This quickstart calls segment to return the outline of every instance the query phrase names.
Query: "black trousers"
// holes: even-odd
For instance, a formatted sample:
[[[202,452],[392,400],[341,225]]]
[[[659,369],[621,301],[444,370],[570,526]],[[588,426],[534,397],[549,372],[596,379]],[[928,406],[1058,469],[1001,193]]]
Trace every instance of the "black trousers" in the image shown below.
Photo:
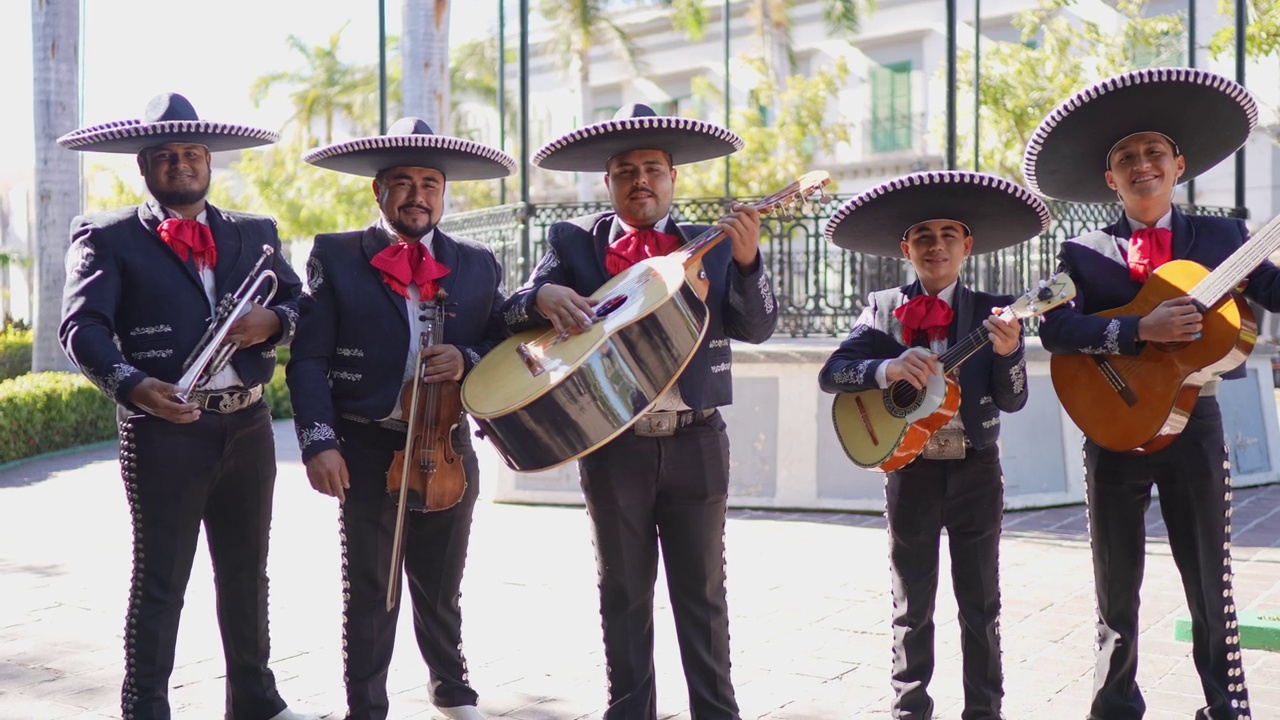
[[[947,530],[954,588],[961,632],[964,720],[997,720],[1000,716],[1003,694],[999,631],[1000,596],[998,576],[998,550],[1003,510],[1003,479],[996,444],[977,450],[970,449],[963,460],[917,460],[886,477],[886,512],[890,543],[890,566],[892,578],[894,644],[891,682],[895,695],[891,709],[892,718],[932,719],[935,704],[926,691],[934,670],[934,613],[938,579],[940,535],[943,528]]]
[[[1087,439],[1084,444],[1085,476],[1098,612],[1098,634],[1094,694],[1089,716],[1090,720],[1135,720],[1144,716],[1145,704],[1136,681],[1138,657],[1139,597],[1145,562],[1145,514],[1150,505],[1152,484],[1159,489],[1160,507],[1168,532],[1170,549],[1181,576],[1192,623],[1193,656],[1207,704],[1195,717],[1207,720],[1242,720],[1251,716],[1244,678],[1231,576],[1230,541],[1231,487],[1221,413],[1215,397],[1199,399],[1187,426],[1175,441],[1164,450],[1146,456],[1106,451]]]
[[[195,423],[179,425],[148,415],[123,417],[119,424],[120,462],[132,515],[134,567],[126,621],[126,665],[122,691],[122,716],[127,719],[169,719],[168,686],[173,667],[180,616],[202,523],[213,565],[217,613],[226,666],[226,715],[235,720],[264,720],[284,710],[269,664],[267,553],[276,467],[269,408],[262,402],[233,414],[204,413]]]
[[[395,452],[404,450],[405,433],[343,420],[339,424],[340,448],[348,468],[351,485],[341,510],[344,595],[343,625],[348,716],[351,720],[381,720],[387,717],[389,706],[386,685],[394,644],[400,605],[388,612],[385,606],[397,506],[386,490],[386,474]],[[466,661],[462,651],[460,593],[479,478],[478,464],[465,421],[453,435],[454,447],[463,460],[468,485],[461,501],[449,510],[429,512],[410,511],[407,516],[402,590],[409,591],[416,640],[429,672],[431,700],[438,708],[477,704],[477,694],[469,685]]]
[[[731,680],[725,576],[724,537],[728,488],[729,450],[724,422],[717,413],[664,438],[639,437],[629,431],[580,460],[581,483],[593,528],[597,561],[608,686],[607,720],[655,720],[657,711],[653,647],[653,607],[659,548],[663,558],[683,668],[689,691],[690,716],[695,720],[740,720]]]

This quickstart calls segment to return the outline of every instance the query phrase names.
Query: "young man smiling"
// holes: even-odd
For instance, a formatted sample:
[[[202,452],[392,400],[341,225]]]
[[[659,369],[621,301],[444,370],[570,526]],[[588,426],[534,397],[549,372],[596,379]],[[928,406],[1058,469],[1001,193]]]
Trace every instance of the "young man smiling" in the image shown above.
[[[1054,353],[1133,356],[1142,353],[1148,342],[1191,343],[1200,338],[1203,317],[1189,297],[1168,298],[1146,315],[1096,315],[1132,302],[1154,270],[1174,259],[1190,260],[1209,268],[1216,267],[1249,238],[1241,220],[1185,215],[1173,205],[1175,185],[1212,167],[1242,145],[1256,121],[1256,103],[1243,87],[1219,75],[1188,68],[1142,70],[1111,78],[1078,93],[1055,109],[1034,133],[1023,162],[1029,186],[1047,196],[1077,202],[1121,201],[1124,213],[1109,227],[1061,243],[1058,266],[1076,281],[1075,304],[1047,313],[1039,334],[1045,348]],[[1252,717],[1245,681],[1231,577],[1231,484],[1216,379],[1204,384],[1185,428],[1167,448],[1141,455],[1105,449],[1087,436],[1084,441],[1084,471],[1097,605],[1096,668],[1089,720],[1138,720],[1146,711],[1137,682],[1140,590],[1144,569],[1145,517],[1155,487],[1192,619],[1192,654],[1206,702],[1194,715],[1200,720],[1247,720]],[[1249,274],[1245,294],[1271,311],[1280,308],[1280,269],[1265,261]],[[1244,376],[1243,366],[1222,374],[1224,380]]]

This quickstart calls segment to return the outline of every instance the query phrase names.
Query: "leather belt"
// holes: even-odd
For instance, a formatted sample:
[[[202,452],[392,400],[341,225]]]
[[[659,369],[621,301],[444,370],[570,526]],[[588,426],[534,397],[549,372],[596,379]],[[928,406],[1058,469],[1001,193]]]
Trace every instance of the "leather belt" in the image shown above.
[[[373,420],[356,415],[347,413],[342,413],[340,418],[363,425],[370,425],[397,432],[407,432],[408,427],[406,421],[394,419]]]
[[[972,447],[962,429],[958,427],[950,428],[945,427],[936,431],[926,442],[920,454],[921,458],[933,460],[952,460],[965,458],[967,448]]]
[[[635,434],[640,437],[665,437],[673,435],[676,430],[695,424],[709,418],[715,409],[702,411],[689,410],[685,411],[663,411],[646,413],[640,416],[632,428]]]
[[[191,393],[189,400],[199,405],[202,409],[221,414],[228,414],[240,411],[253,405],[260,401],[263,395],[263,385],[257,385],[250,388],[229,388],[212,391],[195,391]]]

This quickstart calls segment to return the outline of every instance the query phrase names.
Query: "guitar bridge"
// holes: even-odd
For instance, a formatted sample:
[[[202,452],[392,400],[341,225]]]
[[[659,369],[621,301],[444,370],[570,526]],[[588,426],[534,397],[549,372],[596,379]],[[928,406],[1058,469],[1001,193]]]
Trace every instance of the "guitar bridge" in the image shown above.
[[[541,361],[542,353],[534,349],[527,343],[521,343],[516,348],[518,353],[532,376],[536,377],[544,373],[545,369]]]

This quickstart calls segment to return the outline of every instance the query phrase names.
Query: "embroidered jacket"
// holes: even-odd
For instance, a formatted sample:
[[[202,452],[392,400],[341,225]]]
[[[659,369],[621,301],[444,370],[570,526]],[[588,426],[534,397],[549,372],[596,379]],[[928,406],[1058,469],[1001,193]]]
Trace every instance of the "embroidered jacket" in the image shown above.
[[[903,354],[907,347],[901,342],[902,328],[892,311],[923,291],[918,281],[911,284],[869,294],[866,306],[847,337],[824,365],[819,376],[820,387],[827,392],[857,392],[879,388],[875,379],[878,366]],[[958,374],[961,398],[959,413],[971,444],[980,450],[998,439],[1001,412],[1015,412],[1024,406],[1028,397],[1024,348],[1022,342],[1009,356],[998,356],[989,342],[962,364]],[[955,314],[948,336],[948,348],[980,326],[993,307],[1005,307],[1014,300],[1011,296],[976,292],[958,283],[953,300]]]
[[[210,326],[214,312],[192,259],[185,262],[158,236],[158,225],[167,215],[154,199],[141,205],[76,218],[72,224],[72,238],[67,257],[60,341],[67,355],[83,374],[119,405],[135,410],[126,401],[133,389],[148,376],[175,383],[183,374],[183,365]],[[206,217],[218,252],[214,271],[216,300],[237,290],[268,244],[275,251],[268,266],[275,273],[280,284],[268,308],[279,316],[282,332],[263,343],[236,351],[230,362],[247,387],[269,382],[275,369],[276,346],[290,343],[296,327],[301,283],[283,255],[274,219],[224,210],[208,205]]]
[[[1124,355],[1138,355],[1143,347],[1136,339],[1139,316],[1096,317],[1092,314],[1126,305],[1138,295],[1143,284],[1130,280],[1127,262],[1127,248],[1132,229],[1123,214],[1118,222],[1101,230],[1063,242],[1058,252],[1059,268],[1073,279],[1077,292],[1074,302],[1046,313],[1040,328],[1040,338],[1045,348],[1054,353],[1078,353]],[[1248,239],[1248,232],[1242,220],[1188,215],[1175,208],[1172,215],[1173,259],[1192,260],[1212,270]],[[1249,274],[1244,295],[1272,312],[1280,308],[1280,269],[1267,260]],[[1222,374],[1226,379],[1244,377],[1243,366]]]
[[[375,421],[391,415],[400,395],[410,340],[407,301],[383,282],[381,272],[369,264],[371,258],[390,243],[390,238],[376,225],[365,230],[317,236],[307,266],[307,289],[299,303],[300,317],[286,375],[295,414],[295,428],[304,461],[323,450],[337,448],[336,420],[344,413]],[[492,252],[480,242],[449,237],[436,228],[432,246],[433,256],[451,270],[438,283],[447,294],[443,343],[456,346],[463,356],[464,375],[507,335],[500,311],[505,297],[501,285],[502,272]]]
[[[771,336],[777,324],[777,305],[768,276],[761,261],[750,275],[744,275],[733,260],[730,241],[726,238],[704,255],[703,264],[710,285],[706,301],[709,310],[708,328],[703,341],[677,382],[683,400],[691,409],[704,410],[730,404],[732,400],[732,355],[729,338],[755,344],[763,342]],[[536,309],[535,299],[538,290],[548,282],[568,287],[587,297],[610,279],[603,262],[608,244],[622,234],[624,228],[611,211],[553,224],[547,231],[548,250],[525,285],[508,299],[503,311],[506,323],[514,333],[550,324]],[[680,235],[685,242],[705,231],[707,226],[686,224],[678,225],[672,222],[663,230]]]

